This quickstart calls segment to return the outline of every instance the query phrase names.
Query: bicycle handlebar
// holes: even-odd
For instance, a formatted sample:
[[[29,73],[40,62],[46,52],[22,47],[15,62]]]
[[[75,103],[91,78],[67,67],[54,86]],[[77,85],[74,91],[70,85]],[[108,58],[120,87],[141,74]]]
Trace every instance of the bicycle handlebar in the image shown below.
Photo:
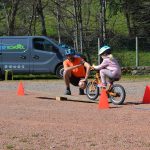
[[[90,71],[95,71],[99,73],[99,70],[94,69],[94,67],[92,67],[91,66]]]

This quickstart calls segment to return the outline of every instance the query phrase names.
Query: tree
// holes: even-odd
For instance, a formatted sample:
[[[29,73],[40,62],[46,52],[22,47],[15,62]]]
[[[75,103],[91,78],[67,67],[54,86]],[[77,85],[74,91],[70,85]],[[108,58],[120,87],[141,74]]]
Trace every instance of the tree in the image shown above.
[[[100,0],[100,46],[104,44],[106,39],[106,0]]]
[[[109,7],[110,11],[112,14],[112,16],[117,14],[117,12],[122,12],[126,18],[127,25],[129,33],[129,36],[132,37],[138,35],[144,36],[148,36],[149,34],[150,33],[146,31],[150,31],[150,18],[149,20],[150,12],[149,10],[150,6],[150,2],[147,0],[109,0]]]
[[[147,0],[136,0],[135,2],[134,0],[134,5],[132,5],[131,10],[131,12],[133,24],[134,35],[143,36],[147,36],[147,38],[150,34],[150,2]]]
[[[7,34],[10,35],[15,35],[15,22],[18,9],[19,4],[21,0],[6,1],[3,0],[2,4],[3,6],[4,11],[6,19],[7,29]]]
[[[45,23],[45,18],[43,12],[44,6],[43,8],[41,0],[37,0],[37,6],[36,7],[38,15],[40,16],[42,28],[42,35],[45,35],[46,37],[47,33]]]
[[[80,47],[80,50],[82,54],[83,52],[83,27],[82,20],[83,22],[82,17],[82,5],[81,0],[73,0],[74,11],[75,21],[76,29],[75,33],[77,34],[75,34],[76,38],[75,36],[76,40],[76,45],[77,47],[79,43]],[[79,40],[78,42],[78,38],[79,36]],[[78,50],[78,47],[77,48]]]

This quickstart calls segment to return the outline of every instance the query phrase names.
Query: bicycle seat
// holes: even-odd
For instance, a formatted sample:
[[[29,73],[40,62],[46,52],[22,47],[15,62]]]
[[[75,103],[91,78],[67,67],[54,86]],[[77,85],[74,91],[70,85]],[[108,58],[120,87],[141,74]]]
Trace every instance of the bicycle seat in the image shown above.
[[[117,81],[121,80],[119,79],[121,78],[110,78],[110,79],[112,82]]]

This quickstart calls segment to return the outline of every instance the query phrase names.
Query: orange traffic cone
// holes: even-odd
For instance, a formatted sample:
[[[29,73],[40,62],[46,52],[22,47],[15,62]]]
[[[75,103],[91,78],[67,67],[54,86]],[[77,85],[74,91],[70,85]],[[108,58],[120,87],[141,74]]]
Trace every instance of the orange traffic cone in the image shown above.
[[[150,86],[146,86],[146,87],[143,99],[143,103],[146,104],[146,103],[150,103]]]
[[[99,104],[98,108],[102,109],[106,109],[109,108],[108,98],[106,93],[106,89],[103,88],[101,92],[100,99],[99,100]]]
[[[22,81],[20,81],[18,88],[17,95],[20,96],[24,96],[24,89]]]

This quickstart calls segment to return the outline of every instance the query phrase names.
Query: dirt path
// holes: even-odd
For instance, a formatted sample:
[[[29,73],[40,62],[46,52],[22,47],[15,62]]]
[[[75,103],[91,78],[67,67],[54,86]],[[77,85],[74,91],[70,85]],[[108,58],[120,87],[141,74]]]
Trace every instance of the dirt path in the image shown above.
[[[63,81],[52,81],[23,81],[25,89],[25,96],[17,96],[16,93],[19,81],[0,82],[0,150],[9,150],[7,149],[19,150],[89,150],[150,150],[150,111],[150,104],[141,104],[145,88],[145,86],[149,84],[147,81],[141,82],[120,82],[125,87],[127,94],[125,105],[117,106],[110,104],[110,109],[102,110],[98,108],[98,103],[88,103],[86,96],[78,96],[78,88],[71,87],[73,95],[69,99],[84,100],[84,102],[70,101],[57,101],[52,98],[56,95],[63,95],[64,89]]]

